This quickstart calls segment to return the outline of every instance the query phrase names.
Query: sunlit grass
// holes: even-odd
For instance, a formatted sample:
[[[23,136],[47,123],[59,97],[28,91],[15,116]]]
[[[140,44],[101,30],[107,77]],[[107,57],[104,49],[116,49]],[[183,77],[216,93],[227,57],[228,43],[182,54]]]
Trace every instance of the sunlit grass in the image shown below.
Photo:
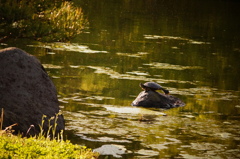
[[[26,137],[22,138],[20,135],[16,136],[12,135],[11,127],[15,125],[12,125],[3,130],[1,127],[0,134],[0,158],[49,158],[53,159],[64,158],[87,159],[93,159],[98,158],[99,154],[84,146],[77,145],[73,144],[68,140],[64,141],[63,138],[63,131],[57,135],[56,132],[57,121],[58,115],[55,116],[57,117],[48,119],[49,125],[48,131],[44,131],[43,127],[46,116],[43,116],[41,125],[40,126],[40,135],[34,136],[27,138]],[[3,121],[3,109],[0,120],[1,126]],[[50,125],[51,120],[54,120],[55,124]]]
[[[52,158],[50,159],[59,158],[73,158],[86,159],[97,158],[98,154],[97,153],[93,153],[91,149],[89,149],[84,146],[75,145],[71,143],[68,140],[66,141],[51,140],[48,138],[42,138],[34,137],[26,138],[22,138],[18,136],[6,135],[0,135],[0,158]]]

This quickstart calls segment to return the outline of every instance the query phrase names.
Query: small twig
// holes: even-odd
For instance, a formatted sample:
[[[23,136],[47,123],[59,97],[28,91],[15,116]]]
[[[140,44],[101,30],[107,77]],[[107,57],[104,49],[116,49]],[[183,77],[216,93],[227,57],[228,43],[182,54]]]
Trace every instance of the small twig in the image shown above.
[[[2,108],[1,114],[0,125],[0,130],[2,130],[3,122],[4,109]]]
[[[16,124],[13,124],[5,128],[4,131],[11,130],[13,126],[19,125],[17,124],[19,123],[14,123]]]
[[[34,128],[35,131],[35,129],[34,125],[30,125],[29,129],[27,130],[26,135],[27,136],[32,128]]]

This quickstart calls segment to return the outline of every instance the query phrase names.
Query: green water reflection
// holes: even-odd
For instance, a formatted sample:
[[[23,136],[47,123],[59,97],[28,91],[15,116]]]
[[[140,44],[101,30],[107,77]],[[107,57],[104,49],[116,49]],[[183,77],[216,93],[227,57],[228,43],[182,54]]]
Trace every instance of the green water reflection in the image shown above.
[[[70,43],[41,43],[24,40],[9,40],[0,47],[17,46],[38,57],[55,83],[58,91],[60,104],[66,119],[68,137],[72,142],[86,145],[92,148],[97,148],[103,145],[113,144],[125,146],[126,152],[120,156],[127,158],[240,158],[240,152],[240,77],[239,73],[240,69],[240,43],[239,30],[240,26],[238,5],[238,1],[178,1],[148,0],[144,1],[130,0],[119,1],[111,0],[88,0],[88,1],[75,2],[82,7],[88,18],[90,27],[88,32],[83,33]],[[180,98],[186,103],[185,107],[162,111],[130,107],[131,103],[141,90],[138,83],[146,81],[154,81],[159,83],[169,90],[171,94]],[[146,122],[138,122],[142,116],[146,118]]]

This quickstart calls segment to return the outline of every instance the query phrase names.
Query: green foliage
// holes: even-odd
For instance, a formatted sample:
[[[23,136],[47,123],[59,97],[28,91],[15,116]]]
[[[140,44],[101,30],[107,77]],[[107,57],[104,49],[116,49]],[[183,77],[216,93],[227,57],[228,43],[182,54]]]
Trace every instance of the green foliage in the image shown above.
[[[99,157],[97,153],[93,153],[91,149],[86,148],[85,146],[81,146],[72,144],[68,141],[63,141],[51,140],[47,138],[38,138],[34,137],[28,138],[23,138],[16,136],[0,135],[0,158],[50,158],[54,159],[55,158],[68,158],[89,159],[95,158]]]
[[[73,3],[67,1],[63,2],[59,0],[8,0],[0,1],[0,13],[1,17],[0,28],[0,36],[22,37],[33,38],[37,40],[46,41],[66,41],[78,34],[80,34],[87,24],[87,21],[84,17],[81,8],[75,7],[74,8]]]
[[[0,130],[0,158],[49,158],[54,159],[63,158],[86,159],[93,159],[98,158],[99,154],[94,152],[90,149],[85,146],[81,146],[72,144],[69,140],[63,141],[62,135],[55,138],[55,134],[57,122],[56,122],[59,114],[57,114],[55,118],[50,118],[48,121],[49,125],[52,120],[54,120],[54,126],[49,126],[47,133],[43,130],[44,121],[47,116],[43,115],[42,122],[40,126],[41,130],[40,135],[28,138],[21,138],[21,136],[16,136],[12,135],[11,131],[12,125],[4,130]],[[0,126],[3,121],[3,114],[1,112],[0,121]],[[53,140],[49,137],[52,136]],[[3,108],[2,111],[3,112]]]

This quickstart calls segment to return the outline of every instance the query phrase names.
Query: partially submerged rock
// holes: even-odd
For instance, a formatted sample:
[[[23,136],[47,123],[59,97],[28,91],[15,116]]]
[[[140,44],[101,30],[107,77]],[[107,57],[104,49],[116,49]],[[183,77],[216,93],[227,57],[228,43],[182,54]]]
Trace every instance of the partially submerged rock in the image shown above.
[[[28,54],[22,50],[17,48],[7,48],[0,51],[0,108],[4,108],[4,114],[3,129],[13,124],[17,123],[17,126],[12,127],[16,133],[20,132],[21,133],[26,134],[30,126],[33,125],[35,126],[29,131],[28,135],[34,135],[39,133],[40,131],[39,125],[41,125],[43,115],[46,115],[45,123],[44,128],[45,132],[48,128],[48,119],[55,116],[59,111],[59,105],[57,97],[57,93],[56,88],[41,64],[36,58]],[[58,115],[56,131],[57,133],[64,129],[64,120],[62,115]],[[53,119],[51,125],[54,121]]]
[[[162,108],[167,109],[171,108],[180,107],[186,105],[180,99],[171,95],[166,94],[162,94],[158,92],[149,90],[151,91],[142,91],[132,103],[132,106],[138,106],[150,108]]]

